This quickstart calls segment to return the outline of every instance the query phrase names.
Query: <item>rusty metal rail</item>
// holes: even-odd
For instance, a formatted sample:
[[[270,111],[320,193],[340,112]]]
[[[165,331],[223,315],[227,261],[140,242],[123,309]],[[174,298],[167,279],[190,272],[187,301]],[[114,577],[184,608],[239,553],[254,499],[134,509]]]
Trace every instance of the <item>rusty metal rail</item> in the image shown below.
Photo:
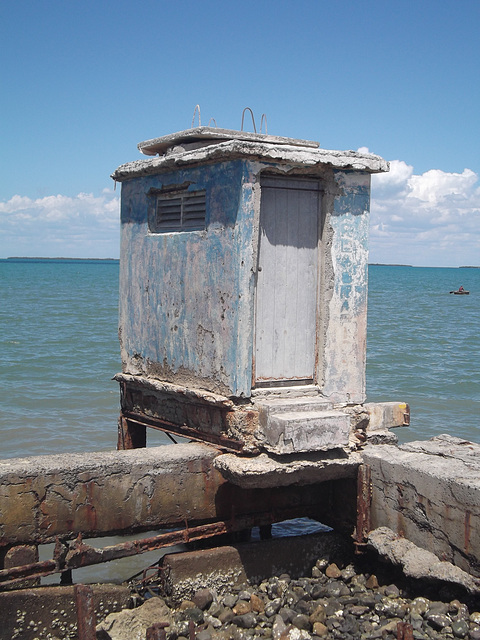
[[[0,570],[0,589],[17,584],[26,578],[36,578],[136,555],[162,548],[197,541],[224,534],[231,533],[266,525],[292,518],[305,516],[305,509],[292,507],[288,509],[238,517],[233,517],[227,521],[219,521],[194,527],[190,527],[186,524],[185,528],[160,534],[156,536],[130,541],[100,548],[96,548],[84,543],[81,534],[69,545],[57,539],[52,560],[37,562],[26,565]]]

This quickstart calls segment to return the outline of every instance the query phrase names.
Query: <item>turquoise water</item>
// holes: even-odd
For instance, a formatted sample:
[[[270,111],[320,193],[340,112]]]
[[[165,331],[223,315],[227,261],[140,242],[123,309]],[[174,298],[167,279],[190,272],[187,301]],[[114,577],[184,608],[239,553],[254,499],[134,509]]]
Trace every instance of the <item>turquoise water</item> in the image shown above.
[[[369,293],[367,351],[367,393],[369,401],[394,400],[404,401],[410,403],[412,418],[410,427],[395,430],[401,441],[424,439],[446,432],[478,443],[480,434],[480,269],[422,268],[371,266],[369,270]],[[457,296],[448,292],[458,289],[461,284],[471,295]]]
[[[118,263],[19,263],[0,260],[0,345],[2,361],[0,372],[0,430],[2,437],[0,458],[74,451],[108,450],[116,448],[116,425],[119,408],[118,385],[110,379],[121,369],[117,332],[118,284]],[[480,315],[480,269],[448,269],[371,266],[369,270],[369,304],[367,390],[369,400],[404,401],[411,404],[412,427],[395,431],[402,440],[422,439],[446,432],[478,442],[480,415],[480,338],[478,330]],[[149,445],[169,442],[162,434],[149,430]],[[461,285],[472,292],[469,296],[455,296],[447,293]]]

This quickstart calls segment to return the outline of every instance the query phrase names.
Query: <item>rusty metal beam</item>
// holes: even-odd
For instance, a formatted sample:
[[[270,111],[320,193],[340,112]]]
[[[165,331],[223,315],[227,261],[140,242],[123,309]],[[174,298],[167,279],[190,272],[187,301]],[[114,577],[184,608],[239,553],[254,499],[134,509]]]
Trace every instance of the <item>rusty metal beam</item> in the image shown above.
[[[232,518],[231,520],[214,522],[207,524],[164,533],[151,537],[117,544],[101,548],[95,548],[83,542],[81,535],[67,548],[57,540],[55,558],[52,560],[0,570],[0,588],[16,584],[27,577],[41,577],[64,571],[92,565],[140,554],[165,547],[192,542],[228,533],[237,532],[259,526],[265,526],[277,522],[305,515],[303,506]]]
[[[172,433],[190,440],[212,444],[224,450],[237,453],[242,451],[243,447],[242,443],[220,434],[201,432],[197,429],[189,427],[186,425],[178,425],[159,418],[152,417],[140,412],[132,412],[124,410],[121,415],[120,420],[126,421],[127,429],[146,427],[150,427],[168,433]],[[134,447],[124,447],[127,448],[136,448]],[[144,444],[138,446],[146,446]]]

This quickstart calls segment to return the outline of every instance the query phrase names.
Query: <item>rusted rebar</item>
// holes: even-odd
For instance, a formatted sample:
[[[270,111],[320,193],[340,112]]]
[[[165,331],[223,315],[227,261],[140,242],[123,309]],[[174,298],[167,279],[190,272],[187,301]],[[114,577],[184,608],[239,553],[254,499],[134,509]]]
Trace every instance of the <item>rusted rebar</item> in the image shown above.
[[[77,632],[79,640],[96,640],[96,619],[92,588],[87,585],[79,584],[74,586],[74,592],[77,614]]]
[[[146,634],[146,640],[166,640],[166,635],[165,628],[169,626],[169,623],[165,622],[160,622],[154,624],[147,629]]]

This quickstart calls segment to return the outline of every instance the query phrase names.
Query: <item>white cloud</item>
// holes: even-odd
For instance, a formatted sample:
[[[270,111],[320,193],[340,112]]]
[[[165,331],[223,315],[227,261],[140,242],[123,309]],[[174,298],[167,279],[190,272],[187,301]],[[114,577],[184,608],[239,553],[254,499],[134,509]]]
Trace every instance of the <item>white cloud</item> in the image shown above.
[[[119,253],[119,196],[109,189],[104,189],[100,197],[89,193],[81,193],[74,197],[59,195],[52,195],[36,199],[15,195],[9,201],[0,202],[0,256],[5,257],[14,255],[55,257],[60,255],[64,257],[117,257]]]
[[[371,225],[370,230],[370,262],[378,262],[438,266],[480,265],[480,184],[478,174],[467,168],[460,173],[451,173],[433,169],[419,175],[414,173],[414,168],[401,160],[392,160],[390,164],[390,173],[372,175]],[[81,193],[74,197],[54,195],[33,199],[18,194],[0,204],[0,258],[15,255],[31,256],[100,257],[119,257],[119,194],[105,188],[100,195]]]
[[[456,266],[468,264],[480,265],[480,188],[478,174],[467,168],[461,173],[451,173],[433,169],[419,175],[414,174],[413,168],[402,161],[395,160],[390,163],[390,173],[372,175],[371,225],[370,230],[370,261],[431,266]]]

